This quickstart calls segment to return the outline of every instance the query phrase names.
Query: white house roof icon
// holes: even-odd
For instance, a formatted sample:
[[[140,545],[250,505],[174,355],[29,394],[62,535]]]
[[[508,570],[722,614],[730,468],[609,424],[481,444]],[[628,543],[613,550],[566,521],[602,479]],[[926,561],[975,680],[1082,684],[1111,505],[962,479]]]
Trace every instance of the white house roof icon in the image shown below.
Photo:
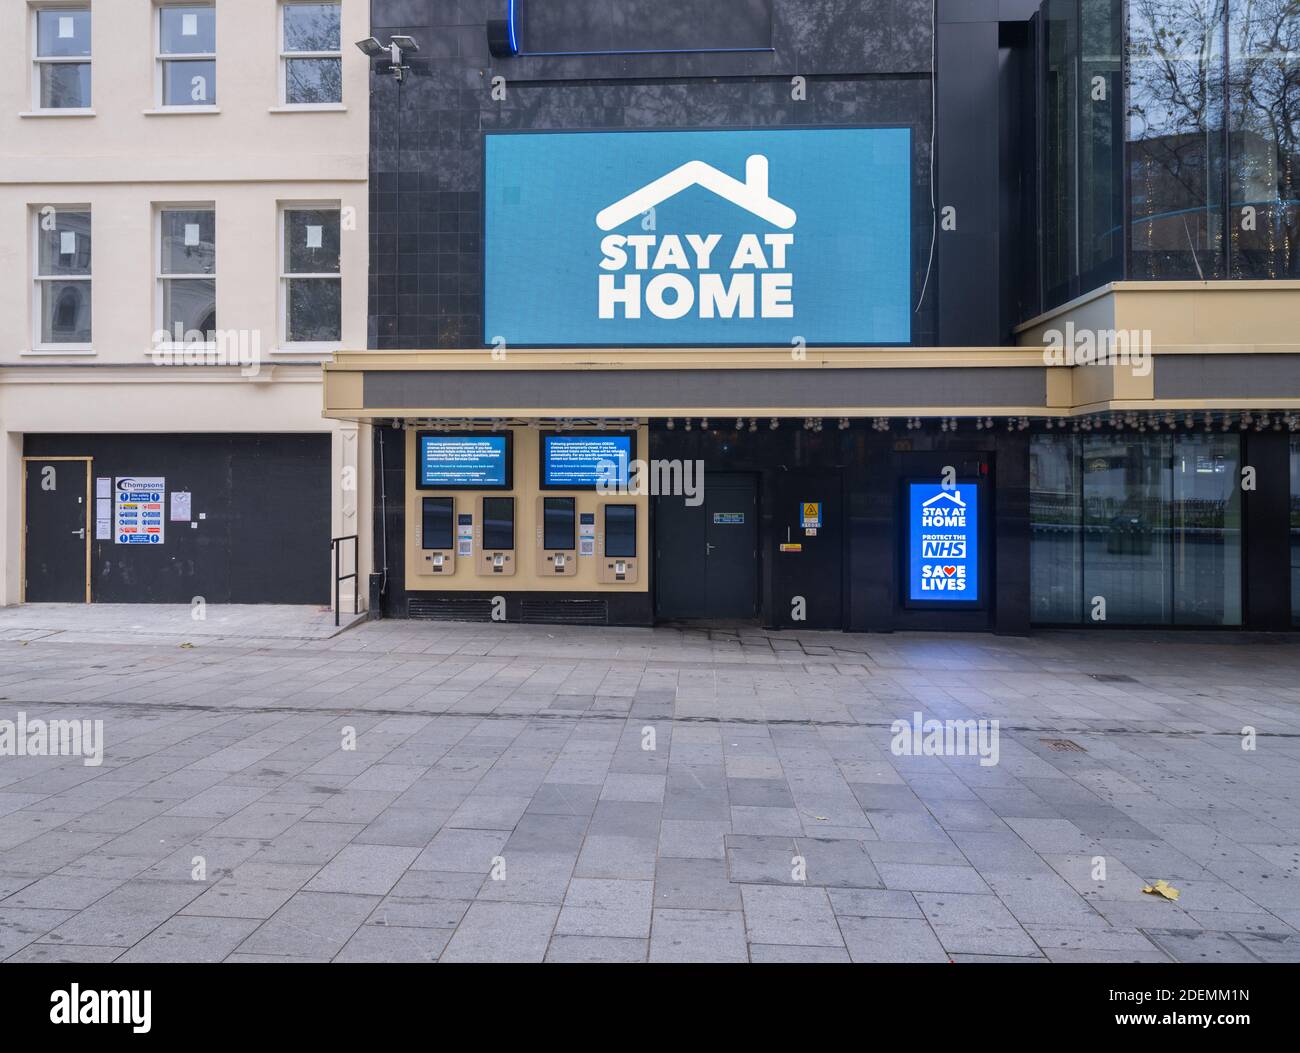
[[[957,492],[953,491],[942,491],[933,497],[923,502],[923,507],[927,507],[945,499],[955,504],[956,506],[964,508],[965,503]]]
[[[699,185],[784,230],[793,227],[797,219],[795,211],[768,196],[768,158],[755,153],[747,158],[744,183],[700,160],[689,161],[600,211],[595,218],[601,230],[611,230],[640,215],[691,186]]]

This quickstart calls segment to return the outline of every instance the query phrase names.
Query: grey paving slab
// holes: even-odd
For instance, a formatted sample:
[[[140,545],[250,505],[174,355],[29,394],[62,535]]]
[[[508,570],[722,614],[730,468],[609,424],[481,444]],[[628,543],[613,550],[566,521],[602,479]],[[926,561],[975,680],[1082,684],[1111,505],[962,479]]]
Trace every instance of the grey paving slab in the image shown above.
[[[339,962],[432,962],[438,960],[453,932],[452,928],[404,927],[381,924],[365,924],[358,929],[332,960]]]
[[[24,907],[29,908],[48,908],[68,910],[83,910],[122,884],[118,879],[98,879],[86,877],[73,877],[54,874],[30,883],[0,901],[0,908]]]
[[[751,943],[843,947],[844,943],[826,891],[820,888],[786,887],[747,884],[741,886],[748,938]]]
[[[194,881],[188,882],[131,880],[125,883],[70,918],[49,934],[50,941],[89,945],[132,946],[206,890],[206,884]]]
[[[265,919],[270,917],[315,875],[319,868],[313,864],[289,864],[249,861],[238,866],[227,876],[220,879],[182,909],[181,914],[220,917],[255,918]]]
[[[1300,817],[1293,800],[1300,762],[1288,736],[1300,735],[1300,641],[1203,638],[1193,649],[1148,633],[1083,634],[1043,633],[1023,639],[902,633],[880,638],[818,633],[373,622],[328,639],[303,628],[302,612],[243,610],[186,649],[151,633],[168,620],[188,632],[188,609],[23,611],[9,632],[0,625],[0,693],[50,700],[62,715],[111,718],[115,732],[101,769],[29,758],[0,767],[0,954],[20,960],[589,960],[703,959],[1037,961],[1295,960],[1300,928]],[[923,709],[927,718],[974,713],[1004,722],[999,764],[981,767],[972,757],[894,756],[888,722]],[[1278,734],[1253,753],[1233,748],[1244,722]],[[147,669],[129,697],[104,667]],[[1160,876],[1182,889],[1176,904],[1140,892]],[[1053,753],[1041,739],[1072,737],[1087,753]],[[70,627],[22,630],[21,619],[38,615]],[[1099,669],[1131,675],[1128,683],[1100,683],[1086,675]],[[340,749],[344,725],[357,729],[357,749]],[[656,750],[640,749],[645,724],[656,727]]]
[[[477,898],[484,900],[502,900],[537,903],[560,904],[564,902],[577,860],[576,853],[511,852],[507,844],[501,867],[495,867],[478,892]]]
[[[644,962],[647,957],[648,940],[643,939],[570,935],[556,935],[551,940],[544,958],[545,962],[574,963],[627,963]]]
[[[254,919],[174,915],[114,960],[124,962],[219,962],[236,949],[260,923]]]
[[[296,893],[269,919],[263,922],[236,948],[242,954],[277,954],[329,960],[344,947],[379,902],[379,897],[332,893],[300,891]]]
[[[415,848],[381,845],[359,845],[354,843],[346,846],[307,883],[305,890],[311,892],[338,892],[368,895],[385,895],[390,891],[402,874],[414,861],[420,850]]]
[[[678,857],[697,859],[705,858],[724,859],[724,836],[732,831],[729,820],[690,820],[662,819],[658,849],[659,856]]]
[[[126,947],[90,946],[80,946],[64,944],[32,942],[4,960],[8,963],[14,964],[29,963],[57,963],[68,964],[91,963],[105,963],[114,961],[124,953]]]
[[[6,908],[0,905],[0,959],[6,958],[49,933],[75,915],[75,911],[46,908]],[[60,937],[54,943],[68,942]],[[129,941],[123,940],[121,946],[125,947]]]
[[[922,919],[879,917],[846,917],[839,918],[840,929],[851,959],[856,962],[947,962],[948,955],[927,922]]]
[[[441,956],[442,961],[515,962],[539,962],[544,960],[560,908],[554,905],[483,901],[476,901],[470,907]]]
[[[575,877],[569,885],[555,929],[556,935],[570,935],[645,938],[649,937],[654,882],[633,880],[601,879]]]
[[[665,908],[655,906],[648,959],[652,962],[701,962],[736,963],[749,961],[743,914],[739,911]]]
[[[851,959],[845,947],[755,944],[750,943],[750,962],[760,963],[850,963]]]
[[[742,907],[739,887],[729,879],[725,862],[717,859],[692,859],[660,856],[656,865],[654,902],[656,909],[673,908],[708,910],[738,910]]]

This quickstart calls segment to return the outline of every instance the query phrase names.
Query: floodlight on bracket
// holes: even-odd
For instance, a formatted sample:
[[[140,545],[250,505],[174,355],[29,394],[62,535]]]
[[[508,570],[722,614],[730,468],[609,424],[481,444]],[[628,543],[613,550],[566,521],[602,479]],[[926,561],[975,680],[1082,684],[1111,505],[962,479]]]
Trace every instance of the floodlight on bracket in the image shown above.
[[[391,74],[400,82],[410,67],[404,64],[404,55],[420,51],[418,43],[409,35],[393,35],[386,46],[373,36],[357,42],[355,46],[364,54],[373,59],[387,56],[388,64],[375,66],[378,71]]]

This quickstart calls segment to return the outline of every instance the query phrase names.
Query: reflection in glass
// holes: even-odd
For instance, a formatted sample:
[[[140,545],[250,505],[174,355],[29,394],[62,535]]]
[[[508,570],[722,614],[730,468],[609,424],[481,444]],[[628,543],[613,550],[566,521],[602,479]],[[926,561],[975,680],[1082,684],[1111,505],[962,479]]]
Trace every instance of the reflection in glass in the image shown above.
[[[289,52],[305,52],[338,51],[340,47],[340,5],[336,3],[297,3],[284,5],[284,51]]]
[[[91,80],[91,67],[89,63],[41,63],[40,68],[40,107],[47,109],[76,108],[89,108],[91,104],[90,86]]]
[[[1061,434],[1034,436],[1030,449],[1030,537],[1031,621],[1050,623],[1072,623],[1080,618],[1082,581],[1080,510],[1080,467],[1076,436]]]
[[[42,276],[89,275],[91,264],[91,213],[87,211],[71,211],[56,210],[42,213],[38,216],[38,274]]]
[[[91,52],[91,15],[88,8],[48,8],[37,12],[37,56],[42,57],[72,57],[89,56]]]
[[[285,270],[290,273],[311,274],[337,273],[340,268],[340,214],[338,209],[293,209],[285,212]]]
[[[1105,621],[1117,624],[1167,623],[1171,621],[1170,585],[1169,490],[1169,437],[1161,436],[1086,436],[1082,441],[1084,595],[1091,604],[1097,596],[1105,601]]]
[[[163,326],[171,339],[180,342],[195,340],[195,334],[200,334],[203,341],[212,342],[216,339],[215,279],[181,279],[167,278],[162,281]]]
[[[1127,40],[1131,201],[1131,278],[1223,278],[1224,217],[1223,212],[1223,60],[1224,0],[1131,0]]]
[[[1242,549],[1239,480],[1240,438],[1234,434],[1036,434],[1031,441],[1031,620],[1039,623],[1240,625],[1242,618]],[[1300,539],[1300,510],[1293,514]]]
[[[337,279],[321,278],[317,279],[290,279],[287,283],[287,340],[291,342],[335,342],[341,339],[341,284]]]
[[[160,50],[162,54],[195,55],[213,54],[216,50],[215,31],[215,9],[210,5],[186,5],[182,6],[167,6],[160,8]]]
[[[1295,0],[1230,0],[1228,89],[1230,173],[1230,276],[1236,278],[1271,279],[1300,277],[1300,7]]]
[[[211,209],[167,209],[160,213],[161,237],[161,269],[163,273],[185,275],[212,274],[215,270],[215,211]]]
[[[163,63],[163,106],[214,105],[217,101],[215,86],[216,60],[170,60]]]
[[[340,58],[312,58],[308,59],[290,59],[286,61],[286,103],[295,105],[337,103],[342,100],[342,67]]]
[[[1292,436],[1290,443],[1290,565],[1292,623],[1300,626],[1300,436]]]
[[[91,341],[91,283],[87,281],[44,281],[40,283],[41,299],[41,342],[47,344],[57,344],[64,343],[85,344]]]
[[[1175,438],[1172,471],[1173,501],[1171,511],[1174,619],[1177,624],[1233,625],[1241,624],[1241,530],[1238,456],[1239,440],[1236,436],[1189,434]]]

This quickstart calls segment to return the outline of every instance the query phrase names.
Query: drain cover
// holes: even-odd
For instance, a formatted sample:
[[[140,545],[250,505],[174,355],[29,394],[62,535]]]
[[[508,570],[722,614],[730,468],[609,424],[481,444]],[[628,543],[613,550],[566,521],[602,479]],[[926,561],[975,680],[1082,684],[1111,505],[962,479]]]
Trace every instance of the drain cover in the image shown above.
[[[1051,749],[1060,752],[1087,752],[1085,748],[1076,743],[1071,740],[1065,739],[1049,739],[1045,738],[1039,740]]]
[[[1121,674],[1113,674],[1096,673],[1087,675],[1100,682],[1136,683],[1135,678],[1129,675]]]

